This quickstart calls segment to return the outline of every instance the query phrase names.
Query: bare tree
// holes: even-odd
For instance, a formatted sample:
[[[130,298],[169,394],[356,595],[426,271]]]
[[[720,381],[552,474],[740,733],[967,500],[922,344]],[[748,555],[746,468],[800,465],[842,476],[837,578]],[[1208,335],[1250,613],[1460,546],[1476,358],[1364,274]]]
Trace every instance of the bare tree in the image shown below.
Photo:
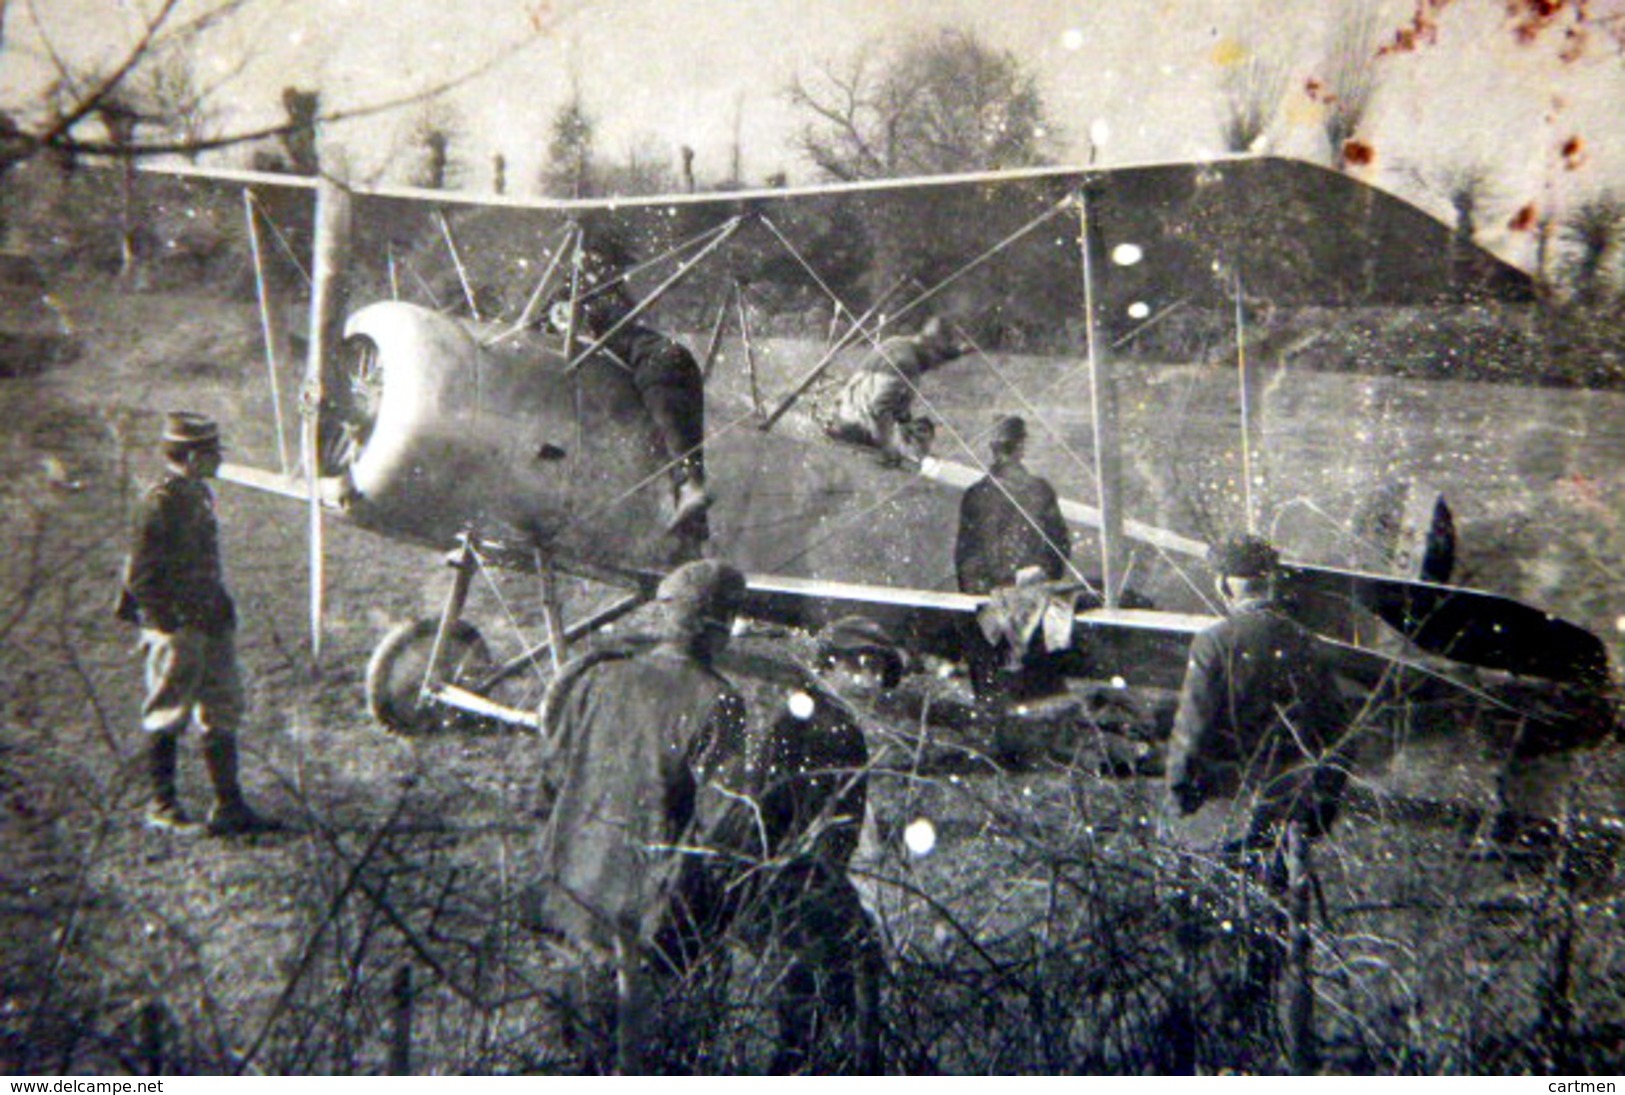
[[[625,158],[621,164],[606,167],[602,173],[601,186],[606,193],[624,195],[645,195],[669,193],[676,189],[676,183],[668,155],[663,151],[655,138],[643,135],[628,146]]]
[[[811,117],[797,138],[801,150],[827,178],[846,180],[1030,166],[1045,162],[1054,137],[1035,77],[1012,53],[990,47],[969,31],[945,28],[907,42],[899,51],[887,53],[872,43],[861,48],[843,65],[826,64],[811,78],[797,78],[787,92],[790,102]]]
[[[1452,275],[1459,286],[1472,285],[1489,274],[1493,264],[1477,244],[1478,227],[1491,204],[1501,199],[1492,184],[1492,167],[1487,163],[1476,159],[1448,164],[1438,168],[1412,168],[1407,173],[1411,180],[1434,200],[1448,203],[1452,212],[1451,263]]]
[[[1376,62],[1379,55],[1379,27],[1375,8],[1364,0],[1356,0],[1344,9],[1330,37],[1324,80],[1311,82],[1311,94],[1322,102],[1324,109],[1322,124],[1333,164],[1341,169],[1368,161],[1370,148],[1354,140],[1369,111],[1377,83]]]
[[[1564,235],[1579,250],[1572,263],[1572,283],[1576,298],[1585,302],[1601,301],[1610,286],[1610,265],[1619,247],[1621,232],[1625,227],[1625,200],[1612,191],[1605,191],[1582,202],[1566,220],[1563,226]]]
[[[248,144],[300,130],[311,132],[314,126],[381,114],[435,98],[488,72],[498,64],[544,37],[556,21],[591,4],[591,0],[554,4],[514,4],[528,11],[530,30],[505,49],[450,74],[440,81],[405,94],[375,99],[341,109],[307,111],[305,101],[285,103],[287,120],[204,133],[180,127],[173,115],[130,142],[121,142],[101,125],[104,100],[113,99],[126,108],[143,100],[143,89],[163,86],[170,95],[175,79],[145,75],[154,67],[177,63],[165,59],[175,53],[183,54],[203,35],[254,10],[269,7],[269,0],[148,0],[145,4],[120,6],[137,9],[135,31],[112,59],[89,72],[78,72],[59,48],[33,5],[22,7],[42,43],[42,53],[58,75],[53,86],[67,89],[68,94],[25,90],[10,102],[0,101],[0,171],[46,150],[68,155],[105,155],[123,157],[196,153]],[[13,9],[0,2],[0,48],[14,29],[6,23]],[[200,88],[193,79],[194,103],[220,90],[220,85]],[[296,167],[309,158],[288,148]]]
[[[451,159],[451,148],[456,134],[462,127],[461,119],[454,107],[442,100],[436,100],[424,104],[412,124],[410,143],[417,162],[411,174],[412,185],[438,190],[456,186],[458,167]]]
[[[182,154],[195,162],[201,149],[218,129],[217,112],[212,102],[215,92],[237,76],[246,65],[246,57],[231,66],[210,84],[202,80],[189,42],[174,42],[152,54],[150,61],[134,71],[129,79],[126,97],[135,104],[145,125],[182,146]]]
[[[1227,151],[1241,153],[1258,150],[1281,103],[1286,90],[1289,74],[1285,62],[1261,54],[1255,49],[1249,51],[1245,59],[1225,69],[1221,79],[1221,134]]]
[[[321,112],[319,91],[290,86],[283,89],[282,100],[288,123],[281,131],[279,137],[288,158],[288,170],[294,174],[312,176],[319,173],[319,159],[317,147],[317,129]]]

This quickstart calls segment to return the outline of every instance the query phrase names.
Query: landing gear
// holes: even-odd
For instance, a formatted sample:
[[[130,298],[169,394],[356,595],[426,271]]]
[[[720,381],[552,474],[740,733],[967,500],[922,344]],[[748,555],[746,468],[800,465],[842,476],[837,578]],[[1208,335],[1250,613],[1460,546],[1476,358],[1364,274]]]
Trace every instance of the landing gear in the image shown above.
[[[369,711],[387,731],[412,736],[454,730],[507,728],[533,731],[540,730],[539,711],[547,682],[561,669],[569,643],[624,616],[648,602],[648,591],[631,592],[568,627],[564,626],[557,570],[541,557],[531,560],[541,578],[547,639],[498,664],[479,630],[462,617],[475,571],[482,565],[473,535],[465,534],[459,547],[447,560],[456,573],[441,616],[400,623],[383,638],[368,663],[365,685]]]
[[[369,661],[365,682],[369,710],[383,727],[397,733],[412,735],[454,728],[461,713],[439,701],[442,690],[447,686],[477,690],[492,671],[491,653],[476,626],[461,618],[478,560],[471,535],[465,534],[458,550],[447,560],[456,572],[442,615],[437,619],[422,619],[399,625],[384,638]]]
[[[429,671],[440,621],[426,618],[402,623],[390,631],[375,649],[367,667],[365,683],[369,712],[386,730],[405,735],[416,736],[454,728],[464,716],[456,710],[433,702],[426,693],[425,681],[471,688],[492,670],[491,654],[477,627],[465,620],[454,621],[443,642],[439,660],[439,671],[432,679]]]

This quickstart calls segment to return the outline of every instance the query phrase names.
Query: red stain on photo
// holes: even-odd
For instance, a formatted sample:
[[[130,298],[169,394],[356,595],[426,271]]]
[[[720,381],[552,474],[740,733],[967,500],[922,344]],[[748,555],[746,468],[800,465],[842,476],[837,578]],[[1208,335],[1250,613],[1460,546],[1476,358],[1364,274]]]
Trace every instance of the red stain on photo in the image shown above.
[[[1529,231],[1536,225],[1537,212],[1535,204],[1531,202],[1524,205],[1511,217],[1508,223],[1508,228],[1513,231]]]
[[[1586,162],[1587,154],[1584,140],[1576,134],[1565,140],[1561,147],[1561,153],[1565,168],[1571,171],[1577,170]]]

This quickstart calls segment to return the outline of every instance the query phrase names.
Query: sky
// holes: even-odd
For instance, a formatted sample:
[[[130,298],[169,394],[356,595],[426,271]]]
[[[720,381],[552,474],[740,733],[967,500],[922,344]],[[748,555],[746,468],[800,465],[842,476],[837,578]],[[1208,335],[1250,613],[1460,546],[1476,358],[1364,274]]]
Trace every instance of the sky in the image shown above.
[[[276,121],[280,88],[292,83],[322,88],[328,106],[361,106],[404,95],[459,74],[490,66],[448,98],[466,138],[452,152],[468,166],[465,188],[490,187],[493,154],[507,159],[511,192],[526,192],[539,176],[551,117],[576,87],[596,124],[599,155],[616,161],[635,148],[677,162],[678,147],[692,146],[701,183],[726,175],[737,135],[746,180],[757,184],[773,172],[812,182],[812,170],[793,148],[799,118],[782,93],[795,76],[847,60],[864,43],[894,42],[941,27],[970,28],[991,46],[1012,51],[1037,77],[1058,136],[1057,160],[1082,164],[1091,156],[1090,134],[1106,138],[1092,151],[1101,165],[1195,158],[1219,151],[1220,74],[1254,53],[1286,63],[1293,77],[1266,150],[1325,162],[1327,154],[1309,81],[1321,71],[1340,5],[1330,0],[556,0],[252,0],[198,50],[200,70],[227,72],[252,59],[215,97],[224,125]],[[1442,215],[1447,210],[1438,180],[1454,171],[1487,168],[1500,216],[1484,226],[1485,242],[1513,258],[1529,243],[1505,223],[1528,200],[1562,209],[1611,187],[1625,195],[1625,60],[1615,45],[1597,40],[1578,62],[1560,61],[1559,29],[1521,45],[1506,23],[1506,0],[1452,0],[1441,12],[1436,43],[1378,60],[1376,97],[1362,137],[1377,151],[1365,177]],[[158,0],[13,0],[7,18],[7,59],[0,86],[23,84],[40,53],[33,23],[44,26],[59,51],[82,60],[107,55],[129,40],[131,17]],[[421,107],[338,126],[331,134],[360,178],[379,173]],[[1368,0],[1386,34],[1407,25],[1418,0]],[[1625,0],[1592,0],[1593,16],[1625,20]]]

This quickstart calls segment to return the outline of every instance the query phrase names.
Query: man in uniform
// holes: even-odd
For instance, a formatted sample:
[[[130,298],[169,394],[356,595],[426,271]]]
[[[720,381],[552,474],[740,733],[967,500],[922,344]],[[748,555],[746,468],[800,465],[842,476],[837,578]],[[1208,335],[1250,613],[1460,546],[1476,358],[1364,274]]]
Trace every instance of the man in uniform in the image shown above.
[[[1262,909],[1244,897],[1235,909],[1243,927],[1234,937],[1247,945],[1240,980],[1227,994],[1237,1019],[1252,1031],[1270,1030],[1283,961],[1289,959],[1301,974],[1285,981],[1289,1055],[1303,1067],[1311,1067],[1315,1056],[1310,979],[1311,844],[1331,828],[1347,778],[1349,757],[1345,710],[1330,668],[1317,649],[1314,636],[1282,612],[1276,602],[1277,551],[1262,539],[1243,535],[1218,544],[1210,554],[1229,616],[1194,637],[1170,742],[1165,776],[1171,805],[1182,815],[1193,814],[1211,799],[1228,799],[1231,805],[1218,826],[1220,854],[1239,880],[1252,876],[1274,896]],[[1187,1011],[1180,1018],[1183,1029],[1193,1029]]]
[[[1262,539],[1242,535],[1219,544],[1211,556],[1229,615],[1194,638],[1167,755],[1167,786],[1172,805],[1182,814],[1192,814],[1211,798],[1233,800],[1243,848],[1274,848],[1291,825],[1309,840],[1326,833],[1335,817],[1347,776],[1346,712],[1329,666],[1317,648],[1315,637],[1282,612],[1276,602],[1277,551]]]
[[[990,441],[991,471],[962,495],[955,549],[955,566],[960,592],[979,595],[999,593],[965,629],[964,650],[977,697],[1019,700],[1054,695],[1064,688],[1060,660],[1029,656],[1029,642],[1050,601],[1050,588],[1042,583],[1062,580],[1068,573],[1071,542],[1055,490],[1047,480],[1031,472],[1024,464],[1027,430],[1024,419],[1009,415],[996,422]],[[983,619],[996,617],[999,625],[984,632]],[[1069,596],[1061,606],[1071,608]]]
[[[628,368],[644,407],[656,427],[668,465],[674,500],[674,513],[668,527],[705,540],[704,515],[714,500],[707,489],[704,455],[705,411],[703,375],[691,353],[680,343],[641,323],[633,322],[620,327],[602,348]],[[581,298],[578,322],[594,342],[622,322],[635,307],[623,285],[603,259],[590,255],[583,268],[586,291]],[[567,299],[554,303],[551,323],[562,332],[569,322]]]
[[[781,1043],[772,1071],[790,1073],[836,1065],[869,1075],[878,1069],[878,993],[885,966],[878,938],[847,871],[858,845],[867,803],[869,756],[860,716],[902,677],[903,659],[883,627],[866,617],[850,616],[831,623],[817,636],[817,682],[789,690],[783,707],[763,726],[750,726],[742,749],[721,755],[708,770],[709,802],[718,812],[708,826],[711,846],[722,853],[709,872],[715,924],[729,927],[758,953],[776,944],[789,954],[777,1008]],[[834,1036],[841,1022],[852,1035],[849,1044]]]
[[[133,542],[118,608],[119,619],[139,624],[146,663],[146,690],[142,719],[147,736],[152,798],[147,817],[152,826],[179,830],[193,827],[177,795],[178,738],[194,717],[202,730],[204,755],[216,798],[206,829],[213,835],[240,835],[266,826],[246,804],[239,785],[236,733],[244,704],[235,653],[236,610],[223,578],[214,500],[206,481],[216,475],[223,455],[217,423],[195,413],[169,413],[161,443],[167,474],[143,497],[134,524]]]
[[[1060,509],[1056,492],[1047,480],[1029,471],[1023,462],[1027,437],[1025,420],[1017,416],[1006,416],[997,422],[990,440],[991,472],[966,490],[961,500],[955,560],[959,589],[963,593],[986,594],[1015,582],[1019,573],[1036,566],[1048,580],[1064,579],[1071,548],[1070,535]]]
[[[964,348],[954,341],[939,317],[931,317],[916,335],[884,339],[870,358],[855,371],[838,394],[826,432],[835,439],[878,448],[887,463],[918,462],[928,454],[935,428],[928,418],[914,418],[913,407],[916,385],[926,373],[964,354]]]
[[[639,1068],[647,1006],[641,986],[646,962],[681,968],[691,919],[686,909],[699,881],[700,861],[678,849],[694,847],[698,837],[696,804],[708,757],[744,738],[745,711],[739,695],[712,667],[713,658],[725,648],[746,587],[741,572],[724,563],[704,559],[677,568],[661,583],[656,597],[664,613],[656,645],[644,652],[604,651],[576,660],[559,675],[543,701],[541,877],[537,913],[541,927],[563,937],[582,953],[615,962],[620,976],[618,1055],[623,1071]]]

